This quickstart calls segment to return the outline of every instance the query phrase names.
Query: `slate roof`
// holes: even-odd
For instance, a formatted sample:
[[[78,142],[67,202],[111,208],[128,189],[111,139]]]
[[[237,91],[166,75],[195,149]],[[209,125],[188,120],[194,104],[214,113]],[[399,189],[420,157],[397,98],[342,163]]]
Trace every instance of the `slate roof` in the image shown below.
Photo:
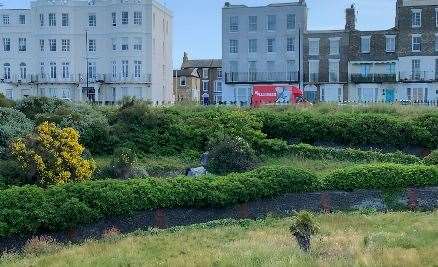
[[[201,59],[199,60],[190,60],[183,62],[181,69],[192,68],[221,68],[222,66],[222,60],[220,59]]]
[[[190,77],[199,77],[198,73],[197,72],[194,68],[187,68],[185,69],[179,70],[175,70],[174,73],[176,72],[176,76],[179,77],[183,76]],[[175,77],[175,74],[174,75]]]

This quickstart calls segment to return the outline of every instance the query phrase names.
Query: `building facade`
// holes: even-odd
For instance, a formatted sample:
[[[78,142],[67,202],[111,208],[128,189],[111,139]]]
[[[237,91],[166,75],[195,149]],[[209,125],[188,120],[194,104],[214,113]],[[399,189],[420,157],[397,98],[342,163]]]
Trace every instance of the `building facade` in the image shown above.
[[[173,86],[174,90],[175,100],[176,103],[200,103],[201,89],[201,80],[198,74],[198,70],[193,68],[188,68],[180,70],[174,70]]]
[[[222,104],[223,84],[222,63],[222,59],[189,59],[188,54],[184,53],[182,65],[181,70],[191,69],[195,69],[198,73],[201,80],[201,86],[199,99],[200,99],[201,104],[205,105],[216,104]]]
[[[224,79],[223,98],[224,102],[242,105],[249,105],[254,84],[280,84],[299,85],[303,77],[301,70],[303,65],[302,56],[302,42],[304,31],[307,27],[307,7],[304,0],[280,4],[272,4],[265,6],[251,7],[243,5],[232,5],[227,2],[222,11],[222,48]]]
[[[92,101],[109,104],[120,101],[124,97],[134,97],[152,102],[158,105],[172,103],[174,99],[172,81],[172,15],[169,10],[154,0],[38,0],[31,2],[30,9],[16,10],[0,9],[0,61],[1,73],[0,92],[12,99],[17,100],[29,96],[44,96],[60,98],[73,101]]]

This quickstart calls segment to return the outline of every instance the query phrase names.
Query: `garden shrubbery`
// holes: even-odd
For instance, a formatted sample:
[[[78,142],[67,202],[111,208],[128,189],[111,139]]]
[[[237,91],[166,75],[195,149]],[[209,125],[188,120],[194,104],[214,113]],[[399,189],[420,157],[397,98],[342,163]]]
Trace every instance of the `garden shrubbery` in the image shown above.
[[[239,174],[234,173],[226,176],[216,177],[211,176],[194,178],[182,177],[171,179],[155,179],[151,178],[123,181],[109,180],[67,184],[63,186],[55,186],[45,189],[34,186],[14,187],[1,191],[0,198],[0,236],[31,233],[41,230],[59,230],[113,216],[127,215],[133,212],[157,208],[226,206],[261,198],[270,197],[285,193],[308,192],[331,189],[336,190],[375,189],[392,189],[414,186],[427,186],[438,185],[438,168],[432,166],[385,164],[376,164],[349,168],[342,170],[335,171],[322,178],[308,171],[287,167],[264,167],[250,172]]]
[[[33,130],[33,122],[24,115],[24,114],[17,110],[10,108],[0,108],[0,158],[5,158],[8,153],[8,148],[9,144],[13,139],[22,137],[29,133]]]

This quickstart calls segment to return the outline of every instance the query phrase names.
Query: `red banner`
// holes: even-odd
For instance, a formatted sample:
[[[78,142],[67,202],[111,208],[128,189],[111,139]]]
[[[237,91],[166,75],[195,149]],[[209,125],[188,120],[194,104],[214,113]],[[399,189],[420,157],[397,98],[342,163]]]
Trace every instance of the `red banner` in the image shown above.
[[[251,101],[253,107],[258,107],[263,105],[272,104],[287,104],[296,103],[297,97],[304,95],[298,87],[289,85],[274,85],[270,84],[268,85],[253,85],[253,93]]]

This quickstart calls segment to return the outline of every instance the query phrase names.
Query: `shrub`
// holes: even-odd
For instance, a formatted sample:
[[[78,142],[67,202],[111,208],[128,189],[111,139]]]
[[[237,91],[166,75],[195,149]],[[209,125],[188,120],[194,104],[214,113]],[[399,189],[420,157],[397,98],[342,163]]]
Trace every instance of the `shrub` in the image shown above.
[[[310,250],[311,242],[311,236],[316,234],[319,230],[319,227],[313,215],[307,211],[303,211],[296,214],[296,215],[290,229],[291,234],[295,237],[301,249],[306,252]]]
[[[424,160],[425,163],[429,165],[438,165],[438,150],[433,150],[435,151],[432,151],[430,155],[427,156]]]
[[[22,113],[16,110],[9,108],[0,108],[0,158],[5,158],[8,153],[8,145],[12,139],[22,137],[31,132],[33,128],[33,123]]]
[[[0,107],[2,107],[11,108],[15,106],[15,102],[6,98],[3,94],[0,93]]]
[[[27,241],[23,249],[23,252],[27,255],[37,256],[42,254],[51,253],[61,248],[61,246],[56,240],[49,236],[37,236]]]
[[[319,181],[315,175],[307,171],[285,167],[266,167],[242,174],[232,174],[220,177],[180,177],[173,179],[157,179],[149,178],[145,179],[93,181],[67,184],[63,186],[52,186],[45,189],[34,186],[14,187],[0,192],[0,236],[15,234],[35,233],[40,230],[61,230],[98,220],[98,219],[131,214],[132,212],[159,208],[194,207],[216,207],[236,204],[260,198],[269,197],[284,193],[314,191],[319,187]]]
[[[83,181],[89,179],[95,168],[93,161],[83,159],[82,156],[84,149],[79,143],[79,135],[77,131],[71,128],[65,128],[63,129],[57,128],[55,124],[45,122],[37,127],[34,134],[29,134],[26,138],[18,139],[11,143],[11,148],[12,154],[28,174],[30,182],[42,185],[58,184],[63,184],[69,181]]]
[[[357,189],[370,189],[389,190],[406,188],[411,187],[419,187],[434,186],[438,185],[438,168],[433,166],[413,165],[402,165],[385,163],[387,164],[376,164],[348,167],[344,169],[336,170],[325,177],[324,182],[325,188],[335,190],[342,190],[349,191]]]
[[[389,153],[384,153],[377,151],[366,151],[355,149],[347,148],[349,149],[341,149],[326,147],[318,147],[306,144],[299,144],[297,145],[290,145],[287,149],[288,152],[296,156],[308,159],[321,160],[335,160],[355,162],[373,162],[373,161],[394,163],[409,164],[420,163],[420,158],[412,155],[405,154],[401,152]]]
[[[67,106],[70,104],[60,99],[44,97],[28,97],[18,102],[16,108],[25,114],[30,119],[34,120],[38,114],[48,113],[52,113],[58,108],[62,106]]]
[[[224,174],[234,172],[245,172],[255,167],[257,163],[255,152],[247,142],[241,138],[236,138],[228,136],[224,136],[213,139],[210,143],[210,147],[208,157],[208,163],[207,168],[210,172],[223,175]]]
[[[35,114],[35,119],[38,124],[47,121],[56,123],[60,127],[65,128],[70,127],[76,129],[80,134],[80,142],[85,145],[85,147],[95,154],[105,154],[112,153],[112,149],[114,140],[110,135],[110,127],[108,119],[105,115],[93,106],[86,104],[71,104],[67,105],[62,105],[57,107],[52,111],[48,113]]]

